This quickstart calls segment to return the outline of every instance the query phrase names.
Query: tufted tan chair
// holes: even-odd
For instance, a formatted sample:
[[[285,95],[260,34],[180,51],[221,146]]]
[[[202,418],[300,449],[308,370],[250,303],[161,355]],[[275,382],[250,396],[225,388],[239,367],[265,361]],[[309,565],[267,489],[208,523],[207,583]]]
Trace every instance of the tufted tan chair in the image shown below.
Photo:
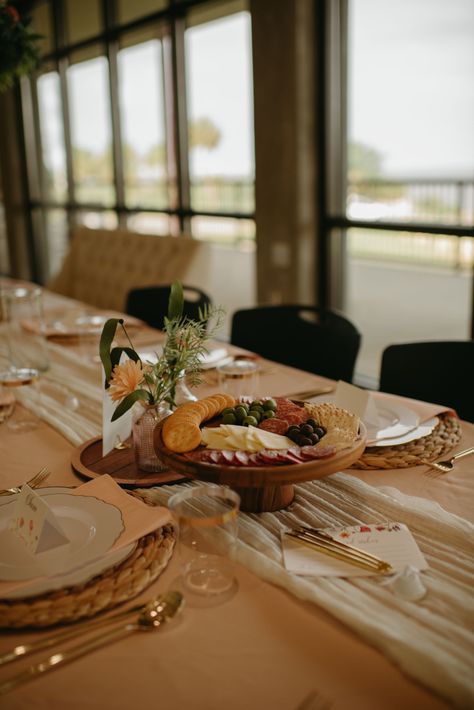
[[[188,237],[167,237],[138,233],[122,230],[96,230],[80,227],[73,235],[68,253],[58,274],[47,284],[47,288],[63,295],[86,302],[99,308],[124,311],[128,292],[132,289],[146,286],[168,284],[176,280],[203,288],[208,284],[212,266],[211,262],[212,254],[210,245]]]

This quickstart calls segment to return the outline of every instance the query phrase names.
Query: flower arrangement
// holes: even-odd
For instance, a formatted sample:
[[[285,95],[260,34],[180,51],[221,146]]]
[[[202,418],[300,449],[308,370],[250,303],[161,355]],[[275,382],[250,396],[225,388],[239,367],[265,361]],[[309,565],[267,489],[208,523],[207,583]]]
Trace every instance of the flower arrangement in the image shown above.
[[[31,32],[28,28],[31,20],[26,14],[21,15],[14,5],[4,0],[0,0],[0,92],[5,91],[13,85],[17,77],[29,73],[37,66],[39,59],[39,51],[37,43],[40,36]]]
[[[207,352],[206,343],[215,333],[221,324],[223,312],[220,307],[210,307],[199,310],[199,319],[193,320],[183,315],[184,298],[182,285],[176,281],[171,288],[167,316],[164,320],[166,340],[162,353],[154,363],[142,361],[135,349],[125,328],[123,319],[110,318],[104,325],[100,341],[100,356],[105,372],[105,386],[111,399],[119,403],[112,416],[112,421],[116,420],[132,407],[138,401],[151,405],[166,403],[173,409],[176,405],[175,399],[177,383],[185,372],[190,386],[197,386],[201,380],[200,376],[202,357]],[[130,347],[111,347],[119,324],[125,335]],[[123,353],[129,358],[121,362]]]

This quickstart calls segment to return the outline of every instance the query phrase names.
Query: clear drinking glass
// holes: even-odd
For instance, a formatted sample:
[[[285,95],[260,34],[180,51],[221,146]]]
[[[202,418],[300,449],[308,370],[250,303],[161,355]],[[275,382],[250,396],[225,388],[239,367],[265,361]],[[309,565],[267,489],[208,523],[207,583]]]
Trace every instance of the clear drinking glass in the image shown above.
[[[171,497],[168,504],[177,521],[179,528],[179,553],[181,564],[181,582],[186,598],[197,605],[208,606],[226,601],[236,592],[238,584],[235,578],[233,561],[237,539],[238,517],[240,498],[236,492],[224,486],[208,485],[200,485],[176,494]]]
[[[8,356],[11,369],[15,370],[24,369],[33,369],[41,373],[48,370],[50,363],[44,333],[44,324],[42,304],[42,293],[39,287],[19,287],[7,288],[2,291],[2,305],[3,315],[7,325],[4,332],[8,350]]]
[[[1,294],[2,312],[6,325],[3,332],[6,342],[10,369],[0,374],[0,380],[4,388],[9,390],[15,397],[15,406],[12,414],[7,420],[8,427],[19,432],[35,429],[39,424],[39,420],[35,413],[41,405],[41,389],[39,378],[50,366],[49,358],[44,331],[44,325],[41,288],[33,286],[17,286],[3,289]],[[16,406],[18,402],[27,408],[20,408]]]
[[[254,398],[257,394],[258,390],[259,374],[259,365],[254,360],[236,357],[220,366],[217,367],[219,389],[237,399],[244,397]]]

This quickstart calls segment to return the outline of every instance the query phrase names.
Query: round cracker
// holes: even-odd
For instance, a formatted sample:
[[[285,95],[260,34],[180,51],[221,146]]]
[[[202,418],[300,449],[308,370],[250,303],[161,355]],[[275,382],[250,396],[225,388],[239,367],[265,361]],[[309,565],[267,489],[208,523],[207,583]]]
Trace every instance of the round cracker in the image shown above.
[[[218,401],[213,397],[215,396],[208,396],[206,399],[209,410],[209,419],[215,417],[220,410],[220,406]]]
[[[168,449],[176,453],[186,453],[198,447],[201,441],[201,432],[199,426],[185,421],[180,422],[179,419],[175,426],[170,427],[165,431],[163,428],[162,433],[163,441]]]

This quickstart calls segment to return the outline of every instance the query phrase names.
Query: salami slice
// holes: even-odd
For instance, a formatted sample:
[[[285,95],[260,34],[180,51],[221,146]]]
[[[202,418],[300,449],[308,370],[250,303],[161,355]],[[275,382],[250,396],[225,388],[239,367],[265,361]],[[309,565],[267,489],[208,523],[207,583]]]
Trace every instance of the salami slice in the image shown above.
[[[280,451],[274,450],[268,450],[264,449],[260,451],[259,450],[258,455],[260,459],[264,464],[269,465],[267,464],[274,465],[283,463],[286,461],[280,455]]]
[[[316,445],[314,446],[306,446],[301,448],[301,456],[306,460],[311,460],[333,456],[336,452],[336,448],[332,445],[322,446]]]
[[[274,417],[270,419],[265,419],[259,423],[259,428],[263,429],[270,432],[277,434],[284,435],[288,429],[288,424],[286,420],[278,417]]]
[[[243,466],[248,466],[249,464],[249,455],[248,453],[244,451],[239,450],[235,452],[235,459],[237,463]]]
[[[305,412],[289,412],[280,416],[288,423],[288,427],[292,425],[299,425],[306,421],[308,417]]]
[[[221,451],[219,450],[211,450],[210,452],[209,459],[210,463],[216,464],[220,464],[222,462],[222,458]]]

